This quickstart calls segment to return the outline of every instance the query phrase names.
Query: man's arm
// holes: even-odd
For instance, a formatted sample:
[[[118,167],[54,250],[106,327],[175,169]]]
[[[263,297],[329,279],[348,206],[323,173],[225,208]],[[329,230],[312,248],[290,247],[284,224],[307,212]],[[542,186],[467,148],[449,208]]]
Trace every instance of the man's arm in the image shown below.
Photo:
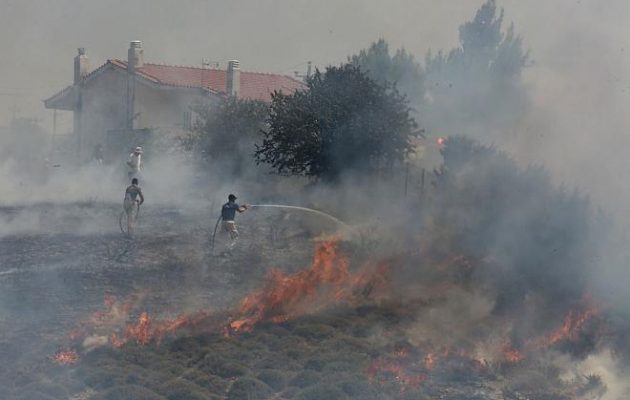
[[[141,190],[139,188],[138,190],[138,194],[140,198],[139,206],[143,204],[144,202],[144,197]]]
[[[238,212],[241,213],[247,210],[248,209],[248,205],[246,204],[239,206],[237,209]]]

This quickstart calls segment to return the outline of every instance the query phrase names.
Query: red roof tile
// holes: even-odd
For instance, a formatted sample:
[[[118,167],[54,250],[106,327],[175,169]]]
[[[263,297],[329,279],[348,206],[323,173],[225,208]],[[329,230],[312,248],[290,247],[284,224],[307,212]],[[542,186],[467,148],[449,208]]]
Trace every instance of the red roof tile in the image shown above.
[[[220,93],[226,93],[226,70],[204,69],[196,67],[176,66],[144,63],[143,67],[137,69],[137,73],[144,78],[159,84],[180,87],[195,87],[208,89]],[[304,87],[303,83],[287,76],[274,74],[248,72],[242,71],[240,75],[240,87],[239,98],[262,100],[269,102],[273,91],[282,91],[286,93],[291,93]],[[111,63],[122,68],[126,68],[126,61],[120,60],[110,60]]]

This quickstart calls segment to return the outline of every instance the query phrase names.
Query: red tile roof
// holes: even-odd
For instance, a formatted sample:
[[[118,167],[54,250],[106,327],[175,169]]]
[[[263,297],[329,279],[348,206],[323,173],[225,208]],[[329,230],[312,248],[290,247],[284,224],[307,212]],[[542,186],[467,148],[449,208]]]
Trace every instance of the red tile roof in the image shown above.
[[[220,93],[226,93],[226,70],[206,69],[195,67],[150,64],[146,63],[136,70],[139,75],[157,84],[179,87],[204,88]],[[285,93],[291,93],[304,87],[303,83],[290,77],[283,75],[242,71],[240,75],[240,87],[239,98],[262,100],[269,102],[273,91],[281,91]],[[126,61],[114,59],[109,61],[118,67],[126,69],[127,65]]]
[[[137,69],[137,75],[157,85],[186,88],[200,88],[221,94],[226,94],[226,71],[215,69],[204,69],[197,67],[177,66],[145,63],[142,67]],[[239,98],[265,101],[270,103],[272,91],[280,91],[290,93],[305,87],[302,82],[285,75],[241,71],[240,76],[240,90],[238,94]],[[55,109],[73,110],[75,106],[74,85],[70,85],[44,101],[45,107]],[[97,78],[102,72],[110,68],[117,68],[121,70],[127,70],[127,61],[112,58],[83,78],[84,82]]]

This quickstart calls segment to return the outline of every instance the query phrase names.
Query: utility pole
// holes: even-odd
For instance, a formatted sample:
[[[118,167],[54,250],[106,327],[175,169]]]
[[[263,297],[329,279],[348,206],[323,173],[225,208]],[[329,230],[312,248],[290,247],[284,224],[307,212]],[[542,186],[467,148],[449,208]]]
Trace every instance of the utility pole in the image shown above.
[[[50,152],[49,159],[52,159],[53,153],[54,155],[55,145],[55,139],[57,131],[57,109],[53,109],[53,125],[51,141],[51,147]]]
[[[304,81],[306,81],[311,76],[312,72],[312,61],[308,61],[307,64],[307,68],[306,75],[300,74],[300,72],[298,71],[294,71],[294,76],[299,79],[301,79]]]

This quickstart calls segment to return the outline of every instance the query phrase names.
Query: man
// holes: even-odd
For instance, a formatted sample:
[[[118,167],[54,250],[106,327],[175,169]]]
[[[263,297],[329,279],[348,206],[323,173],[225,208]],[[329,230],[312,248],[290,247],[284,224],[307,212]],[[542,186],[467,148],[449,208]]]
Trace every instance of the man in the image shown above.
[[[235,218],[236,212],[242,213],[249,207],[246,205],[240,206],[235,202],[237,198],[235,195],[231,194],[228,197],[228,202],[223,205],[221,210],[222,222],[224,231],[228,232],[230,236],[230,241],[229,250],[231,251],[236,243],[239,235],[237,229],[235,222]]]
[[[123,206],[127,216],[127,232],[130,236],[133,232],[135,220],[139,206],[143,204],[144,198],[141,189],[138,185],[138,178],[132,178],[131,185],[126,188]]]
[[[129,168],[128,175],[129,178],[140,177],[140,172],[143,168],[142,157],[143,152],[142,147],[138,146],[134,150],[130,155],[127,164]]]

